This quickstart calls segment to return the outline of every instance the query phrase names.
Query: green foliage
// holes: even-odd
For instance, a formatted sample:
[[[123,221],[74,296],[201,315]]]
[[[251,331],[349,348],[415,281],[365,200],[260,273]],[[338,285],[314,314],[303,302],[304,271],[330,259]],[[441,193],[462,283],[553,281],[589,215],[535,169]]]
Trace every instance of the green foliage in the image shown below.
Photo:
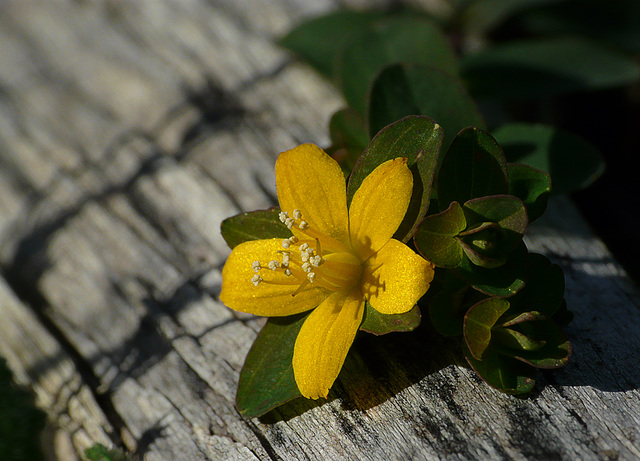
[[[115,449],[110,449],[100,444],[96,444],[91,447],[85,451],[85,455],[88,461],[131,461],[135,459],[132,455],[127,454],[121,450]]]
[[[278,217],[280,211],[277,207],[266,210],[262,210],[247,212],[228,218],[221,223],[221,233],[227,244],[231,248],[246,241],[271,238],[288,238],[292,235],[289,229],[280,221]]]
[[[550,175],[546,172],[528,165],[515,163],[508,163],[509,188],[508,193],[520,199],[524,204],[526,208],[528,221],[531,223],[542,215],[546,209],[551,189],[551,180]]]
[[[463,250],[458,239],[456,237],[467,228],[467,224],[462,207],[456,202],[451,202],[449,208],[437,214],[427,217],[418,228],[415,237],[416,246],[424,257],[439,267],[452,269],[457,267],[461,264],[463,257]]]
[[[549,173],[553,187],[553,193],[569,193],[583,188],[589,185],[603,173],[605,166],[602,157],[591,144],[579,136],[548,126],[537,124],[514,123],[504,125],[494,132],[495,137],[503,148],[507,161],[522,163]]]
[[[0,358],[0,451],[3,460],[12,461],[35,461],[43,459],[40,443],[40,433],[45,426],[46,415],[34,406],[32,396],[27,392],[19,388],[13,383],[11,374],[4,360]]]
[[[301,327],[309,313],[304,313],[294,316],[269,318],[254,342],[246,358],[240,375],[236,397],[236,406],[241,413],[248,417],[257,417],[280,405],[301,395],[294,378],[292,363],[294,344]]]
[[[383,314],[372,308],[370,304],[366,301],[365,308],[365,312],[363,321],[359,329],[375,335],[381,335],[393,332],[405,332],[414,330],[420,324],[421,318],[420,309],[416,305],[409,312],[402,314]]]

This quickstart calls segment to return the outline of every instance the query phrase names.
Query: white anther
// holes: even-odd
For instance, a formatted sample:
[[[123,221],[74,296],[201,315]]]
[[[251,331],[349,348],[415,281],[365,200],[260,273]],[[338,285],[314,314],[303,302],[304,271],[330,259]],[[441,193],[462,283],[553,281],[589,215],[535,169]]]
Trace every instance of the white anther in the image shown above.
[[[272,270],[276,270],[280,265],[279,261],[273,260],[269,262],[268,267]]]
[[[259,272],[262,268],[260,263],[259,261],[255,261],[252,263],[252,267],[255,272]]]
[[[285,267],[289,265],[290,259],[290,255],[287,253],[283,253],[282,258],[282,266]]]
[[[310,258],[310,256],[308,252],[304,251],[302,252],[301,253],[301,260],[304,262],[308,262]]]
[[[298,237],[294,236],[293,236],[288,239],[292,244],[299,242],[298,241]]]
[[[301,219],[302,215],[302,214],[299,209],[294,209],[293,212],[293,217],[297,220]]]
[[[299,228],[302,230],[306,230],[309,226],[309,225],[306,221],[302,220],[299,225]]]
[[[312,283],[314,282],[316,275],[314,272],[309,272],[307,275],[308,280]]]
[[[292,274],[290,269],[288,268],[287,267],[284,271],[285,275],[287,276],[291,276],[291,274]]]
[[[289,217],[290,218],[286,218],[286,219],[284,222],[287,227],[287,228],[291,229],[293,226],[295,222],[295,220],[294,219]]]
[[[286,212],[280,212],[279,214],[279,218],[282,223],[285,223],[288,217],[288,213]]]
[[[310,257],[310,261],[311,265],[315,267],[319,267],[323,262],[323,260],[321,256],[318,255]]]
[[[306,251],[309,247],[310,246],[306,243],[302,243],[304,244],[301,244],[299,248],[301,252],[302,252]]]
[[[259,283],[263,281],[263,279],[257,274],[256,274],[252,277],[251,281],[253,282],[254,286],[258,286]]]
[[[303,271],[308,273],[312,271],[312,265],[307,262],[305,262],[302,266]]]
[[[284,239],[282,243],[282,247],[286,249],[290,248],[291,243],[290,243],[289,239]]]

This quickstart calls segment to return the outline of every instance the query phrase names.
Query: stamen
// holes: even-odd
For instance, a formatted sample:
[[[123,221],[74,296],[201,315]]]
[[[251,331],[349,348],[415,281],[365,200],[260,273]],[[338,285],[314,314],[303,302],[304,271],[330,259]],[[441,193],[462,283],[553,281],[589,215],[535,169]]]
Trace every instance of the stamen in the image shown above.
[[[252,278],[251,280],[256,288],[259,284],[259,283],[263,281],[263,279],[257,274],[255,274]]]
[[[302,243],[304,244],[301,244],[299,248],[301,252],[302,252],[306,251],[309,247],[310,246],[306,243]]]
[[[319,267],[324,261],[322,257],[318,255],[310,257],[310,261],[311,265],[315,267]]]
[[[312,283],[314,283],[315,277],[316,277],[316,273],[312,272],[309,272],[307,275],[308,280]]]
[[[286,249],[290,248],[291,243],[290,243],[289,239],[284,239],[282,243],[282,247]]]
[[[287,267],[284,271],[285,275],[287,276],[291,276],[292,273],[290,269],[288,268]]]
[[[309,224],[306,221],[302,220],[299,225],[299,227],[301,230],[305,230],[309,228]]]
[[[270,269],[275,271],[280,265],[279,261],[273,260],[269,262],[268,266]]]
[[[292,243],[293,244],[298,242],[298,237],[294,236],[293,236],[289,238],[290,243]]]
[[[255,261],[252,263],[252,267],[253,269],[256,273],[258,272],[262,269],[261,265],[259,261]]]
[[[288,217],[289,217],[287,212],[282,212],[282,210],[279,214],[279,218],[282,223],[285,223]]]
[[[290,254],[288,253],[283,253],[282,256],[282,265],[283,267],[287,267],[289,265],[290,261]]]
[[[284,222],[288,229],[291,229],[295,223],[295,222],[294,218],[289,218],[291,217],[287,218],[286,218],[285,222]]]
[[[311,264],[310,264],[307,262],[305,262],[302,266],[303,271],[308,273],[311,272],[312,268]]]
[[[300,220],[302,216],[302,214],[299,209],[294,209],[293,212],[293,216],[296,220]]]

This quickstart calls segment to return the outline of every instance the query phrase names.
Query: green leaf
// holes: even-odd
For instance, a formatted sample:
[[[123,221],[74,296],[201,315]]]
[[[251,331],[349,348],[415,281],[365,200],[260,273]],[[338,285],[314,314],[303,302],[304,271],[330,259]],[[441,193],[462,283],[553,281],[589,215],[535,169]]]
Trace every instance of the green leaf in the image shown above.
[[[477,373],[484,380],[491,386],[502,392],[509,394],[523,394],[531,391],[535,385],[535,381],[533,377],[533,369],[521,362],[512,358],[500,355],[491,347],[486,351],[482,360],[477,360],[470,352],[466,344],[463,344],[463,350],[466,360]]]
[[[462,203],[474,198],[492,195],[506,194],[508,190],[507,169],[506,162],[501,148],[492,136],[485,132],[476,128],[466,128],[457,135],[445,156],[438,175],[438,186],[437,191],[441,210],[447,208],[451,202],[456,201]]]
[[[341,166],[347,177],[351,172],[359,157],[370,141],[369,135],[364,123],[362,116],[350,108],[345,108],[333,114],[329,126],[330,136],[332,141],[332,145],[327,151]]]
[[[366,34],[358,36],[345,47],[338,63],[337,74],[341,89],[349,105],[361,114],[367,113],[369,91],[377,75],[388,65],[399,63],[414,63],[430,65],[453,75],[458,75],[456,56],[446,37],[434,23],[425,17],[414,15],[397,16],[378,21]]]
[[[527,260],[527,273],[526,286],[510,300],[512,304],[514,312],[521,312],[536,311],[548,317],[553,316],[560,306],[563,300],[565,285],[564,274],[561,268],[542,255],[533,253],[528,255]]]
[[[492,335],[492,329],[498,320],[510,307],[509,301],[499,298],[488,298],[476,304],[468,310],[464,318],[464,324],[463,329],[465,342],[472,356],[478,360],[482,360],[483,355],[490,343]]]
[[[477,290],[490,296],[508,297],[513,295],[519,291],[525,286],[526,274],[527,269],[526,264],[527,250],[523,242],[516,249],[507,256],[507,261],[499,267],[495,268],[486,268],[475,265],[466,257],[462,259],[461,265],[454,269],[455,273],[470,284]]]
[[[516,330],[502,327],[495,327],[492,332],[495,342],[512,349],[519,349],[527,351],[534,351],[543,347],[547,342],[543,340],[536,340]]]
[[[542,216],[547,207],[548,199],[551,189],[551,176],[546,172],[528,165],[517,163],[508,163],[509,187],[509,194],[517,197],[522,200],[525,205],[527,210],[528,220],[530,223]]]
[[[511,16],[521,11],[529,9],[538,6],[553,3],[557,3],[564,0],[479,0],[471,2],[461,15],[462,29],[468,34],[474,34],[474,35],[486,33],[491,29],[499,25]]]
[[[131,455],[125,453],[117,449],[110,449],[100,444],[94,444],[93,446],[85,450],[85,455],[88,461],[133,461],[135,458]]]
[[[463,251],[472,263],[478,266],[489,268],[495,268],[501,266],[506,262],[508,250],[505,251],[504,247],[505,233],[498,224],[490,222],[485,222],[477,226],[460,234],[457,239]]]
[[[369,110],[369,131],[373,134],[392,122],[408,115],[427,115],[443,127],[444,133],[443,148],[447,149],[459,131],[470,126],[484,128],[485,124],[475,103],[467,93],[459,78],[432,66],[413,64],[397,64],[384,68],[374,82],[371,92]]]
[[[498,349],[499,353],[510,356],[537,368],[551,369],[561,367],[567,363],[572,351],[571,345],[566,336],[554,321],[549,319],[541,319],[525,323],[529,328],[525,335],[535,340],[544,341],[544,346],[534,350],[520,350],[504,347]]]
[[[430,202],[430,194],[433,177],[442,140],[442,129],[431,118],[420,116],[409,116],[386,127],[378,133],[364,151],[353,170],[347,185],[347,196],[349,203],[355,192],[360,186],[365,177],[369,175],[376,167],[388,160],[400,157],[408,158],[407,165],[413,174],[413,193],[407,212],[394,237],[399,240],[407,241],[412,235],[415,229],[427,212]]]
[[[375,309],[366,301],[364,319],[359,329],[375,335],[382,335],[393,332],[406,332],[414,330],[421,323],[421,315],[419,307],[416,305],[409,311],[403,314],[382,314]]]
[[[240,413],[248,417],[259,417],[274,408],[301,395],[295,381],[292,364],[294,345],[299,332],[309,312],[293,316],[269,318],[254,342],[246,358],[239,380],[236,397],[236,405]]]
[[[473,300],[468,305],[467,300],[475,297],[478,292],[474,292],[469,295],[469,285],[464,282],[451,273],[451,271],[444,272],[444,281],[442,289],[439,291],[428,300],[429,314],[431,322],[437,331],[444,336],[457,336],[463,334],[463,327],[464,315],[468,306],[474,304]]]
[[[461,61],[462,73],[472,96],[479,98],[524,99],[542,97],[562,93],[593,90],[624,85],[634,82],[640,77],[639,68],[632,58],[595,42],[579,38],[552,38],[548,39],[533,39],[493,46],[471,55],[464,57]]]
[[[458,241],[454,238],[466,228],[466,221],[461,207],[457,202],[453,202],[447,210],[434,215],[428,216],[420,225],[417,230],[414,238],[415,244],[419,252],[428,260],[437,266],[447,268],[454,268],[458,266],[462,260],[463,252]]]
[[[280,221],[278,217],[280,210],[274,207],[267,210],[260,210],[242,213],[224,220],[221,225],[221,233],[227,244],[232,249],[239,244],[246,241],[273,238],[288,238],[292,235],[289,229]]]
[[[472,199],[464,203],[463,208],[468,227],[476,223],[496,223],[503,232],[498,234],[496,239],[491,242],[495,247],[505,253],[514,249],[520,242],[528,226],[528,220],[525,206],[521,200],[516,197],[509,195],[496,195]],[[473,232],[469,229],[460,236],[469,236],[473,238],[478,238],[478,231]]]
[[[538,124],[514,123],[505,125],[494,132],[494,136],[503,147],[505,155],[509,162],[516,162],[526,164],[549,173],[552,181],[552,193],[556,194],[572,192],[584,188],[594,181],[603,173],[605,166],[604,161],[598,152],[589,142],[578,136],[552,127]]]
[[[334,71],[337,58],[345,47],[354,39],[361,36],[366,36],[372,25],[376,20],[384,17],[386,13],[379,11],[340,11],[305,22],[294,29],[280,41],[281,45],[293,51],[307,60],[321,73],[330,78],[334,78]]]

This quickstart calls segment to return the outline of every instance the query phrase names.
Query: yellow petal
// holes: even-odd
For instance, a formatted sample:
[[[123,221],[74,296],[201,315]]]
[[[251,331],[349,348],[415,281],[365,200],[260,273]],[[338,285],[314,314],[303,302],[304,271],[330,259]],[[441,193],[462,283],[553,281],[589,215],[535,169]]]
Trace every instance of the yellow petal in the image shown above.
[[[237,311],[266,316],[285,316],[307,311],[317,306],[331,293],[324,288],[309,285],[294,296],[293,295],[305,278],[298,279],[294,276],[286,276],[282,269],[270,270],[267,266],[270,260],[283,260],[277,252],[282,249],[282,239],[270,239],[245,242],[235,247],[226,262],[222,272],[223,281],[220,296],[220,300],[229,307]],[[257,274],[265,280],[255,287],[251,279],[256,273],[251,266],[254,261],[259,261],[264,268]]]
[[[373,308],[384,314],[397,314],[409,311],[424,294],[429,287],[434,275],[433,265],[418,255],[403,243],[391,238],[386,245],[366,262],[363,271],[363,292]]]
[[[404,217],[412,194],[413,184],[412,174],[406,164],[407,160],[403,158],[396,158],[380,165],[369,175],[365,178],[353,197],[349,210],[349,218],[351,242],[355,252],[363,261],[385,245],[397,229]]]
[[[344,175],[339,165],[331,157],[318,147],[312,144],[304,144],[288,151],[281,153],[276,162],[276,185],[280,208],[292,217],[294,209],[301,210],[303,220],[307,221],[311,230],[315,231],[335,239],[345,245],[349,245],[348,230],[348,215],[346,201],[346,184]],[[322,242],[324,248],[332,249],[330,240],[324,238]],[[294,226],[293,233],[300,238],[306,237]]]
[[[364,300],[359,288],[348,292],[335,292],[314,310],[305,321],[295,342],[293,361],[293,365],[295,380],[303,397],[315,399],[321,397],[326,398],[329,390],[340,372],[348,351],[354,339],[362,319],[364,310]]]

